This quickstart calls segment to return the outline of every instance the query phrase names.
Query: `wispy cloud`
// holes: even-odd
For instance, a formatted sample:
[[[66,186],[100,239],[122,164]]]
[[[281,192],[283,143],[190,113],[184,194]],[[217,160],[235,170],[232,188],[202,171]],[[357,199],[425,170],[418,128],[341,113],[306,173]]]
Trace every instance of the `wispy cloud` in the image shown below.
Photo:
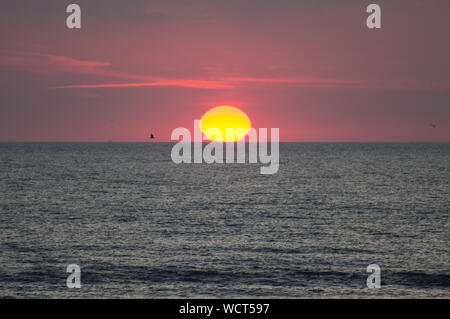
[[[144,75],[126,72],[115,71],[111,63],[103,61],[75,59],[71,57],[50,54],[30,53],[0,54],[0,68],[18,68],[32,72],[45,73],[75,73],[89,75],[97,78],[118,79],[125,81],[121,83],[103,83],[77,84],[61,85],[52,87],[59,89],[83,89],[116,88],[157,87],[182,87],[204,89],[225,89],[243,87],[261,87],[286,86],[302,88],[355,88],[378,89],[415,90],[450,89],[450,83],[446,83],[409,79],[373,79],[326,77],[288,77],[284,76],[262,77],[247,76],[231,77],[223,76],[214,78],[211,74],[205,75],[206,79],[192,78],[172,78]]]
[[[71,58],[71,57],[47,54],[24,52],[14,52],[16,53],[2,54],[0,56],[0,68],[8,68],[19,69],[31,72],[48,74],[55,73],[74,73],[90,75],[109,78],[118,78],[123,80],[146,81],[160,81],[165,79],[156,77],[125,72],[116,71],[112,69],[112,64],[109,62],[90,60],[83,60]]]
[[[56,71],[54,72],[65,71],[80,72],[85,73],[90,70],[112,66],[107,62],[92,61],[86,60],[77,60],[69,57],[46,54],[22,52],[16,52],[14,53],[4,54],[0,55],[0,67],[6,67],[19,68],[31,71],[39,72],[44,70],[49,71]]]
[[[86,89],[103,88],[121,88],[170,86],[175,87],[184,87],[204,89],[224,89],[244,87],[272,87],[281,85],[308,89],[321,88],[343,88],[366,89],[408,90],[419,90],[450,89],[450,83],[428,82],[405,80],[394,80],[390,81],[349,79],[317,78],[256,78],[246,77],[244,78],[224,78],[216,80],[170,80],[150,82],[124,83],[88,84],[71,85],[57,86],[53,88],[62,89],[78,89],[82,88]]]
[[[271,78],[261,77],[229,77],[221,79],[231,83],[236,86],[255,85],[289,85],[301,88],[349,88],[372,89],[414,90],[446,89],[450,88],[450,83],[442,82],[395,78],[390,79],[368,78],[346,78],[324,77],[275,77]]]
[[[265,77],[228,77],[223,80],[229,81],[233,83],[238,83],[243,84],[247,83],[264,84],[290,84],[298,86],[317,87],[339,87],[359,84],[361,82],[355,79],[338,79],[334,78],[304,77],[275,77],[271,78]]]
[[[234,86],[229,83],[221,81],[212,81],[190,80],[166,80],[168,81],[156,82],[130,83],[97,84],[74,85],[58,86],[53,88],[67,89],[76,88],[119,88],[142,87],[168,86],[185,87],[193,88],[212,89],[230,88]]]
[[[174,80],[167,79],[163,81],[158,81],[134,83],[119,83],[97,84],[91,84],[69,85],[54,87],[67,89],[76,88],[117,88],[140,87],[167,86],[187,87],[209,89],[217,89],[255,86],[274,85],[294,85],[300,87],[307,87],[311,88],[324,87],[342,87],[356,85],[360,83],[355,80],[316,78],[286,78],[282,77],[278,78],[237,77],[230,77],[228,78],[222,78],[215,80],[194,80],[190,79]]]
[[[67,68],[89,68],[108,67],[112,65],[108,62],[104,62],[84,60],[78,60],[68,57],[64,56],[60,56],[45,54],[41,55],[42,57],[46,58],[51,62],[52,62],[56,65],[58,65]]]

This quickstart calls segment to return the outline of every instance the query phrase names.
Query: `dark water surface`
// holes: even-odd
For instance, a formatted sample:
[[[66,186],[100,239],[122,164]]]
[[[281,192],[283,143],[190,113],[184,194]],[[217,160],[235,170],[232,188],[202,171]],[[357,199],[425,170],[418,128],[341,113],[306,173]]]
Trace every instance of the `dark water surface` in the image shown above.
[[[279,297],[283,298],[324,297],[450,297],[449,211],[450,207],[450,144],[281,143],[280,148],[280,169],[276,175],[260,175],[260,164],[174,164],[170,159],[171,143],[0,143],[0,297],[146,297]],[[82,289],[66,288],[66,266],[73,263],[81,266]],[[381,267],[382,288],[368,290],[366,267],[374,263]]]

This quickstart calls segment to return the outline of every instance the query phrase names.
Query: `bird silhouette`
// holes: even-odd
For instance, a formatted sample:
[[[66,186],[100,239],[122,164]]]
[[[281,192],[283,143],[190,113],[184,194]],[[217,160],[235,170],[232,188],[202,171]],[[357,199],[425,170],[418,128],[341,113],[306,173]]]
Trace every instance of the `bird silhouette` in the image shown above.
[[[151,133],[149,137],[150,139],[154,139],[156,137]]]
[[[437,126],[437,125],[433,123],[429,125],[433,128],[436,128]]]

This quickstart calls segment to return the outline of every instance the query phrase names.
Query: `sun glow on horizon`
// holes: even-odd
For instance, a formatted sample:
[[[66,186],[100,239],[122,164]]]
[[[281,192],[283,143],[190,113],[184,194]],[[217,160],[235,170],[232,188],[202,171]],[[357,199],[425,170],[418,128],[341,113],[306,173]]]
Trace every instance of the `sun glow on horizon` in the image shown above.
[[[239,141],[244,138],[246,134],[250,131],[251,125],[250,119],[248,117],[244,112],[237,108],[232,106],[225,105],[223,106],[218,106],[211,109],[202,116],[200,127],[201,131],[206,135],[209,140],[217,142],[232,142]],[[234,129],[233,134],[230,134],[230,130],[228,130],[228,135],[226,129]]]

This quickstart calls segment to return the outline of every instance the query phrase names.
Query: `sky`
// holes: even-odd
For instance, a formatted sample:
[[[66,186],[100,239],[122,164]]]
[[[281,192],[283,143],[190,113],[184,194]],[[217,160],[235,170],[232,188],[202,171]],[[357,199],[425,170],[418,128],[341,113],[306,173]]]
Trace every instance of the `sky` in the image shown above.
[[[170,141],[171,131],[178,127],[185,127],[193,131],[194,121],[215,105],[233,105],[243,110],[249,117],[254,128],[280,128],[280,141],[318,142],[450,142],[450,0],[370,0],[194,0],[188,1],[90,0],[1,0],[0,7],[0,141],[147,141],[150,131],[161,141]],[[67,29],[66,24],[66,6],[76,2],[81,8],[82,29]],[[382,29],[368,29],[366,8],[372,2],[381,6]]]

